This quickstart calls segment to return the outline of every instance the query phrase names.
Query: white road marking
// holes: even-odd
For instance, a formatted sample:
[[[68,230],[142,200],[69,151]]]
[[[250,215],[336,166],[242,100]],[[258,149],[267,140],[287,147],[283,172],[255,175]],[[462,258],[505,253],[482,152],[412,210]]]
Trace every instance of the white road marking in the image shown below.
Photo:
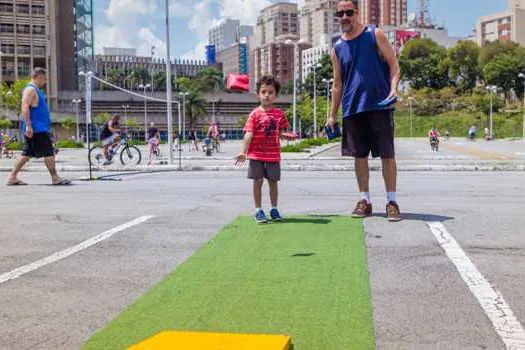
[[[479,271],[456,241],[441,222],[427,222],[427,224],[448,257],[456,267],[462,278],[476,298],[493,325],[495,330],[500,337],[507,348],[512,350],[525,349],[525,331],[523,327],[516,318],[499,291],[490,285],[489,283]]]
[[[73,246],[34,262],[23,266],[6,273],[0,275],[0,284],[17,278],[23,275],[49,264],[56,262],[96,244],[111,237],[117,233],[131,227],[142,223],[154,217],[155,216],[150,215],[148,216],[141,216],[136,219],[111,229]]]

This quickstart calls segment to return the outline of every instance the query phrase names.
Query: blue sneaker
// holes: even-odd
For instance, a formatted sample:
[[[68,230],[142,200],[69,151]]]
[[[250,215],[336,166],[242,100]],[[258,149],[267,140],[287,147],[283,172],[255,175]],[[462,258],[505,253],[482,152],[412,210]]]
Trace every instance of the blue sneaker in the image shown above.
[[[282,221],[283,219],[278,210],[274,208],[275,209],[271,209],[270,214],[272,220],[275,221]]]
[[[254,217],[255,221],[259,224],[262,224],[267,223],[267,219],[265,214],[263,210],[259,210],[255,213]]]

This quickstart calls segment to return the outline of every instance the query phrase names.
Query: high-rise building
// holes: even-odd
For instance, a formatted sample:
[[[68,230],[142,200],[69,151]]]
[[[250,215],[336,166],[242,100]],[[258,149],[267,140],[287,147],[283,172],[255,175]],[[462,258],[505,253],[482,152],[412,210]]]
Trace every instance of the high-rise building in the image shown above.
[[[488,42],[499,40],[516,42],[525,47],[525,0],[509,0],[509,9],[506,11],[478,18],[476,30],[476,42],[481,46]]]
[[[324,46],[319,46],[308,49],[302,50],[301,73],[302,81],[305,81],[306,77],[311,73],[314,66],[318,64],[323,56],[329,54],[331,46],[329,44]]]
[[[255,47],[267,44],[274,43],[277,37],[283,35],[290,35],[300,36],[298,12],[297,4],[293,3],[284,3],[280,2],[263,9],[258,18],[255,30]]]
[[[92,0],[57,0],[53,1],[43,0],[0,0],[0,81],[9,83],[21,78],[27,78],[34,67],[42,67],[47,69],[48,75],[47,93],[52,109],[56,106],[60,90],[75,90],[78,86],[78,71],[90,69],[93,50]]]
[[[217,55],[217,63],[220,63],[222,66],[222,70],[225,77],[230,73],[241,74],[249,74],[249,47],[250,37],[244,37],[238,42],[225,49],[218,52]]]
[[[339,23],[338,19],[334,14],[338,0],[305,0],[304,6],[302,7],[300,17],[300,37],[306,40],[315,47],[323,47],[330,44],[330,38],[333,33],[337,33],[339,30]]]
[[[407,0],[359,0],[359,8],[362,24],[377,24],[383,26],[389,25],[398,26],[406,23],[408,16]]]
[[[239,20],[230,19],[226,19],[216,26],[210,29],[208,33],[209,43],[211,45],[215,45],[216,50],[217,52],[223,50],[240,41],[240,38],[253,36],[253,26],[245,25],[241,25]]]

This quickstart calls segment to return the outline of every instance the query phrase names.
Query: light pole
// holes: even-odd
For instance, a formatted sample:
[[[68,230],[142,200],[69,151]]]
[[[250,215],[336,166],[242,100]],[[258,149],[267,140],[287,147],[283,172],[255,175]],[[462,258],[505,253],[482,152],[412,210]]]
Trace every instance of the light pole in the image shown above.
[[[80,99],[73,99],[72,101],[76,106],[76,137],[77,143],[80,139],[79,124],[79,104],[83,101]]]
[[[185,134],[186,128],[185,124],[186,118],[186,104],[185,99],[188,94],[189,96],[189,93],[187,92],[179,92],[179,95],[182,96],[183,100],[183,111],[182,130],[182,141],[185,141]]]
[[[151,46],[151,62],[152,66],[150,70],[151,88],[152,95],[153,95],[154,89],[154,80],[153,76],[154,70],[154,64],[155,46]]]
[[[313,122],[314,124],[314,138],[317,138],[318,133],[317,126],[317,97],[316,76],[316,71],[318,68],[322,68],[322,64],[318,63],[317,64],[313,66],[313,84],[314,114]]]
[[[299,45],[306,44],[307,42],[306,40],[302,39],[296,42],[289,39],[285,41],[285,45],[293,45],[294,51],[294,59],[293,63],[294,67],[293,82],[293,132],[296,133],[296,126],[297,122],[296,113],[297,91],[297,86],[299,55]]]
[[[92,80],[93,74],[91,71],[85,72],[82,71],[77,74],[85,77],[85,103],[86,125],[86,135],[87,147],[89,170],[89,180],[93,180],[92,173],[91,159],[89,155],[90,149],[90,135],[91,115],[92,111],[91,107],[92,95]]]
[[[139,88],[143,89],[144,93],[144,125],[145,139],[146,143],[148,141],[147,128],[147,101],[145,97],[147,88],[151,88],[152,86],[149,84],[143,85],[145,84],[141,84],[140,83]]]
[[[413,103],[414,97],[410,96],[406,99],[408,99],[409,105],[409,113],[410,131],[410,137],[413,137],[413,117],[412,119]]]
[[[122,105],[122,108],[124,108],[125,114],[124,121],[124,125],[126,129],[126,133],[128,131],[127,128],[127,111],[130,106],[128,105]]]
[[[489,92],[490,98],[490,108],[489,127],[489,138],[492,139],[493,137],[493,98],[492,94],[497,92],[498,87],[493,85],[491,85],[486,87],[486,88]]]
[[[166,16],[165,20],[166,24],[166,74],[167,114],[168,139],[169,159],[169,164],[173,164],[173,136],[172,113],[172,97],[171,74],[170,49],[170,40],[169,9],[169,0],[165,0],[165,10]]]
[[[322,82],[326,84],[326,88],[327,106],[326,119],[328,120],[330,112],[330,84],[334,83],[333,82],[333,79],[323,79]]]
[[[212,105],[212,122],[215,123],[215,104],[219,101],[217,100],[213,100],[211,101]]]
[[[525,75],[524,73],[520,73],[518,76],[519,78],[524,80],[524,96],[523,100],[524,108],[523,114],[522,131],[522,140],[524,140],[525,142]]]

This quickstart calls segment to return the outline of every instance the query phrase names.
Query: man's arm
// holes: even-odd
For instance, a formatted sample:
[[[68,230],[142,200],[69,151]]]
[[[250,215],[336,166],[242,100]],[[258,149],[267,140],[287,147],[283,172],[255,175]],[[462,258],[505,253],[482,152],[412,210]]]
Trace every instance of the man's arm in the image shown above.
[[[332,49],[331,55],[331,59],[333,68],[333,77],[332,96],[331,111],[329,115],[330,116],[327,125],[331,127],[335,124],[338,110],[341,103],[342,95],[342,90],[343,86],[342,81],[340,64],[336,54],[335,49]]]
[[[34,88],[26,88],[23,93],[22,101],[21,106],[21,112],[25,122],[26,126],[26,137],[31,138],[33,134],[33,131],[30,116],[30,109],[34,103],[35,99],[37,97],[36,92]]]
[[[398,94],[398,86],[400,79],[400,70],[398,62],[393,48],[390,44],[383,30],[378,28],[377,27],[375,31],[377,42],[378,48],[381,55],[386,61],[389,66],[390,70],[391,85],[390,89],[390,93],[388,97],[397,96]]]

